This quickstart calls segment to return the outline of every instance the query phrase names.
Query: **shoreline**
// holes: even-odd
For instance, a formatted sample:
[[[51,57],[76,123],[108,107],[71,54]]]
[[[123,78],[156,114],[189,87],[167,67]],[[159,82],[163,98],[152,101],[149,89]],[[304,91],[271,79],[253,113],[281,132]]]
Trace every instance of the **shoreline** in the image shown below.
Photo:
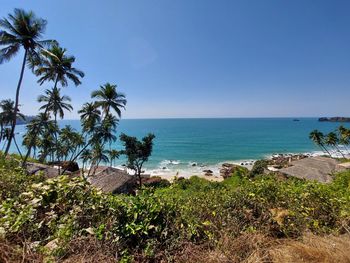
[[[157,168],[144,168],[144,175],[152,177],[159,177],[166,180],[173,181],[177,177],[182,177],[187,179],[193,176],[197,176],[211,181],[221,181],[224,179],[220,174],[220,170],[223,166],[223,164],[229,164],[241,166],[251,170],[255,162],[263,159],[267,160],[271,160],[274,158],[290,158],[300,156],[313,157],[327,155],[327,154],[321,151],[311,151],[313,152],[293,153],[276,153],[267,155],[263,158],[259,159],[251,159],[233,160],[221,161],[215,164],[210,164],[191,162],[183,162],[180,160],[165,160],[160,163]],[[341,153],[334,151],[330,151],[332,158],[342,158]],[[344,155],[348,158],[350,158],[350,153],[343,148],[341,150]],[[125,166],[118,165],[114,167],[125,171]],[[129,174],[133,174],[131,170],[126,169]],[[207,171],[212,172],[208,175]]]

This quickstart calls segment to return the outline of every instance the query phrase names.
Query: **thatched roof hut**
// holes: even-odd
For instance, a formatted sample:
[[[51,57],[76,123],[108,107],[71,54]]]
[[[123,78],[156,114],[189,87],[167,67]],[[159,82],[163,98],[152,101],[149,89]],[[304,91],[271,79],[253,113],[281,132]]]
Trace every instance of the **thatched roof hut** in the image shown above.
[[[126,171],[111,167],[107,167],[103,166],[104,167],[100,167],[96,170],[94,175],[90,175],[87,180],[94,186],[100,189],[105,192],[116,193],[128,193],[132,192],[135,188],[136,184],[136,178],[133,176],[128,174]]]
[[[55,167],[43,164],[37,163],[31,163],[29,161],[26,165],[26,169],[28,173],[28,174],[32,175],[36,174],[40,172],[43,173],[46,178],[53,178],[59,175],[59,169]],[[70,175],[73,173],[66,171],[65,170],[65,175]],[[62,170],[62,168],[60,172],[64,171]]]
[[[291,162],[291,166],[289,167],[280,169],[279,172],[286,175],[308,180],[315,180],[324,183],[328,183],[332,181],[332,174],[336,172],[344,170],[345,168],[340,166],[338,161],[334,159],[325,157],[310,157],[312,158],[307,158],[300,160]]]

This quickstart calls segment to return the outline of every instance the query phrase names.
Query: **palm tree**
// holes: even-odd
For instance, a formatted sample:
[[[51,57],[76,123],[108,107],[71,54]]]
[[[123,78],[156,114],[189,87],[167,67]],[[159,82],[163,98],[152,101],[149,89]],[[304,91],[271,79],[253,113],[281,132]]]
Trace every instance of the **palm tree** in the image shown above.
[[[15,102],[10,99],[5,99],[7,100],[2,100],[0,103],[0,110],[1,108],[0,117],[0,121],[1,121],[0,125],[1,127],[0,134],[3,135],[4,131],[4,126],[6,126],[10,125],[12,121],[12,117],[15,111]],[[0,136],[0,143],[3,138],[5,142],[6,141],[10,140],[11,136],[11,129],[7,129],[6,132],[6,136]],[[25,116],[19,112],[19,108],[16,115],[16,119],[20,119],[25,120]]]
[[[32,147],[33,149],[33,158],[36,158],[36,150],[39,143],[39,139],[37,134],[37,130],[38,130],[36,126],[35,120],[33,120],[29,123],[28,123],[26,127],[27,131],[24,135],[22,145],[26,147],[27,151],[28,150],[31,142],[33,141],[35,142]]]
[[[117,86],[109,83],[104,84],[106,85],[100,86],[100,90],[93,91],[91,95],[92,98],[96,98],[97,100],[96,102],[97,106],[101,107],[107,116],[112,108],[117,114],[120,119],[121,115],[121,109],[125,109],[125,104],[126,106],[127,101],[124,94],[122,93],[117,92]]]
[[[312,141],[324,151],[328,153],[329,156],[331,156],[330,152],[327,149],[324,144],[324,134],[321,132],[317,130],[313,130],[310,134],[309,137]]]
[[[44,46],[54,42],[49,40],[44,41],[40,40],[45,30],[47,22],[43,19],[37,18],[32,11],[27,12],[21,9],[14,9],[14,13],[8,15],[8,18],[0,19],[0,26],[3,30],[0,33],[0,46],[6,46],[0,50],[0,64],[7,61],[11,60],[19,51],[22,47],[24,50],[24,55],[19,79],[16,90],[15,103],[15,110],[12,117],[11,128],[11,134],[5,152],[6,155],[10,148],[12,139],[14,135],[16,124],[16,120],[19,103],[19,96],[26,63],[30,58],[38,57],[38,50]]]
[[[344,159],[345,157],[343,153],[342,153],[338,147],[339,140],[336,133],[335,132],[331,132],[327,134],[325,138],[325,143],[330,146],[334,147],[343,157]]]
[[[86,149],[84,150],[83,150],[80,156],[80,158],[82,161],[82,175],[84,175],[84,171],[85,165],[88,161],[92,159],[92,154],[90,149]]]
[[[81,120],[83,129],[83,132],[92,133],[97,123],[99,123],[101,119],[101,114],[100,110],[98,110],[96,103],[85,103],[84,105],[83,103],[82,109],[77,112],[81,115],[80,116]]]
[[[49,129],[49,126],[52,126],[51,122],[47,113],[40,113],[27,125],[27,132],[29,132],[28,130],[31,129],[30,134],[31,132],[31,141],[30,141],[26,143],[27,150],[26,157],[25,155],[23,162],[23,166],[26,162],[26,161],[30,155],[31,151],[32,148],[35,147],[39,146],[39,136],[43,136],[44,132]]]
[[[339,137],[339,143],[342,144],[347,151],[349,153],[350,153],[348,148],[347,147],[350,143],[350,130],[341,125],[338,129]]]
[[[108,151],[108,154],[110,162],[110,167],[112,167],[114,163],[113,163],[115,160],[119,158],[120,152],[114,149],[112,149]]]
[[[110,144],[115,141],[116,141],[117,137],[114,134],[116,133],[117,125],[119,121],[116,117],[108,113],[102,121],[100,125],[97,129],[96,134],[96,139],[97,137],[99,141],[103,143],[103,144],[108,142]]]
[[[90,172],[93,166],[95,167],[93,172],[94,174],[101,161],[107,163],[109,162],[108,153],[108,151],[104,149],[103,145],[102,145],[99,143],[95,143],[92,148],[91,157],[91,166],[88,175],[90,175]]]
[[[4,144],[2,148],[2,152],[3,151],[6,145],[6,143],[5,145],[6,141],[8,141],[11,136],[11,128],[5,128],[3,131],[1,138],[4,142]]]
[[[51,90],[46,90],[45,93],[47,95],[42,95],[38,97],[38,102],[44,102],[45,104],[40,107],[40,110],[45,109],[45,112],[52,112],[54,116],[54,121],[56,125],[57,126],[58,126],[57,119],[57,114],[62,120],[64,116],[64,110],[66,110],[70,111],[74,108],[68,103],[66,103],[71,101],[70,97],[63,95],[62,97],[60,94],[60,89],[56,87],[55,87]],[[55,141],[57,152],[58,150],[58,141],[57,134],[53,134],[55,135]],[[58,153],[56,153],[56,157],[57,157],[59,162]]]
[[[58,93],[55,97],[59,97],[59,89],[57,89],[57,84],[60,83],[62,87],[68,86],[68,80],[70,80],[77,86],[81,84],[80,78],[84,78],[84,73],[76,68],[72,67],[72,65],[75,61],[75,57],[66,55],[66,49],[61,48],[56,41],[48,50],[42,50],[40,59],[32,59],[31,64],[34,69],[34,73],[38,76],[40,76],[38,82],[41,86],[45,81],[54,81],[54,86],[52,92]],[[49,107],[45,107],[45,112],[49,111]],[[52,103],[48,99],[47,104],[49,105]],[[64,96],[61,98],[70,98],[65,96]],[[63,118],[63,114],[60,114],[61,118]],[[46,93],[48,95],[47,90]]]
[[[74,109],[73,108],[69,103],[71,101],[70,97],[69,97],[65,95],[61,96],[60,93],[60,89],[56,87],[55,89],[55,87],[51,90],[45,90],[45,95],[40,95],[38,98],[38,102],[40,103],[44,102],[45,104],[40,107],[40,110],[44,110],[43,109],[47,112],[49,112],[53,113],[55,122],[57,125],[57,114],[62,120],[64,116],[64,110],[70,111]]]
[[[68,86],[68,80],[72,81],[76,86],[81,84],[80,78],[84,78],[84,74],[82,71],[75,68],[71,65],[75,62],[75,57],[66,55],[66,49],[62,48],[56,43],[52,47],[47,50],[42,50],[41,55],[40,61],[33,60],[34,66],[37,66],[34,72],[37,76],[40,76],[38,82],[41,86],[46,81],[54,81],[54,88],[57,88],[57,84],[60,83],[62,87]]]

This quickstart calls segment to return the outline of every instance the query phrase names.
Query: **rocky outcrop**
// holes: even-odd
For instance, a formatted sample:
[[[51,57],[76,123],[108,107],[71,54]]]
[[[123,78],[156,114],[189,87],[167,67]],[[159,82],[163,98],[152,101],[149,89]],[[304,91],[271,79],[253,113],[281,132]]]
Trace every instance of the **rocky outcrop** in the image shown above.
[[[318,121],[323,122],[350,122],[350,117],[331,117],[329,118],[325,117],[321,117],[323,118],[319,118]]]
[[[70,172],[74,172],[79,171],[79,166],[77,162],[73,162],[65,161],[61,163],[61,165],[62,169]]]
[[[205,176],[213,176],[213,171],[208,169],[207,170],[203,170]]]
[[[240,170],[240,166],[233,164],[228,163],[224,163],[223,165],[222,163],[222,168],[220,170],[220,176],[221,176],[225,179],[232,176],[232,175],[235,171]]]
[[[269,166],[270,166],[274,168],[281,169],[279,168],[289,167],[291,162],[307,158],[310,156],[303,154],[274,154],[270,160],[267,160],[268,167]]]
[[[170,186],[170,182],[168,180],[164,179],[160,178],[162,177],[154,176],[156,177],[142,178],[142,184],[146,186],[153,187],[165,187]]]

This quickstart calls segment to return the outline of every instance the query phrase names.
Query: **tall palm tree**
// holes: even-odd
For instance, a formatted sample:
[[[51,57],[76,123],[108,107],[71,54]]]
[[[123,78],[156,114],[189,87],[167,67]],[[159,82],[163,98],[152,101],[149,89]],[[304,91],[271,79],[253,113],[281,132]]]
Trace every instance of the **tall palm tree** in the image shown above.
[[[108,142],[110,144],[115,141],[116,141],[117,137],[115,136],[117,127],[117,125],[119,121],[116,117],[108,113],[102,121],[99,127],[97,128],[96,135],[99,141],[104,144]]]
[[[104,149],[103,145],[102,145],[99,143],[95,143],[92,148],[91,155],[92,155],[91,162],[91,166],[88,174],[89,176],[93,166],[94,166],[94,172],[93,172],[94,174],[101,161],[107,163],[109,162],[108,153],[108,151]]]
[[[1,127],[0,134],[3,135],[4,131],[4,126],[12,125],[11,124],[13,115],[15,111],[15,102],[10,99],[5,99],[7,100],[2,100],[0,103],[0,110],[1,108],[0,117],[0,121],[1,121],[0,125]],[[6,136],[0,136],[0,143],[2,139],[9,140],[10,140],[11,136],[11,129],[7,129],[6,132]],[[16,119],[20,119],[25,120],[25,116],[19,112],[19,108],[16,115]]]
[[[88,161],[92,159],[92,154],[90,149],[87,149],[83,150],[80,156],[80,158],[82,161],[82,175],[84,176],[85,165]]]
[[[60,92],[60,88],[55,87],[51,90],[45,90],[45,95],[41,95],[37,98],[39,103],[44,103],[40,108],[40,110],[44,110],[43,109],[47,112],[51,112],[54,116],[54,120],[57,125],[57,114],[62,120],[64,116],[64,110],[70,111],[74,109],[73,108],[69,102],[71,102],[71,98],[65,95],[61,96]]]
[[[55,87],[51,90],[46,90],[45,93],[47,95],[40,95],[38,98],[38,102],[44,102],[44,106],[43,104],[40,108],[40,110],[44,109],[46,113],[47,112],[51,112],[54,116],[54,121],[57,127],[58,127],[57,118],[57,114],[62,120],[64,116],[64,110],[70,111],[74,109],[73,108],[69,103],[71,101],[70,97],[64,95],[62,97],[60,93],[60,89],[56,87]],[[55,139],[56,151],[56,156],[59,162],[58,146],[58,142],[57,133],[54,134]]]
[[[106,85],[100,86],[100,89],[92,92],[91,97],[97,99],[96,104],[103,109],[105,115],[108,115],[111,109],[113,109],[117,114],[120,119],[121,115],[121,109],[125,109],[125,108],[127,101],[124,94],[119,92],[117,92],[117,86],[109,83],[104,84]]]
[[[35,119],[28,123],[26,127],[27,130],[23,137],[23,141],[22,144],[28,151],[31,141],[33,141],[35,142],[32,147],[33,151],[33,158],[36,158],[36,152],[39,142],[39,138],[37,134],[37,132],[38,128],[34,125],[36,125],[35,121],[36,121]]]
[[[31,11],[27,12],[21,9],[14,9],[14,13],[8,15],[8,18],[0,19],[0,27],[3,29],[0,32],[0,46],[5,46],[0,51],[0,64],[10,60],[17,54],[22,47],[24,50],[24,55],[20,73],[20,75],[16,90],[15,103],[15,110],[12,117],[11,128],[11,134],[5,152],[6,155],[10,148],[16,125],[16,119],[19,103],[19,96],[26,63],[29,58],[38,57],[38,50],[44,46],[54,42],[50,40],[41,41],[41,37],[45,30],[47,22],[43,19],[39,18]]]
[[[23,161],[23,165],[25,164],[29,156],[30,156],[32,147],[36,147],[38,146],[39,136],[43,136],[44,132],[49,129],[50,126],[52,126],[49,116],[47,113],[40,113],[27,125],[27,132],[29,132],[28,130],[31,129],[31,139],[27,144],[26,146],[27,150],[26,156],[25,156]]]
[[[121,153],[117,150],[113,149],[109,150],[108,149],[108,154],[110,162],[110,167],[112,167],[114,163],[115,160],[119,158],[120,154]]]
[[[327,134],[325,138],[325,143],[330,146],[334,147],[336,150],[337,151],[343,156],[344,159],[345,157],[343,153],[342,153],[338,147],[339,140],[336,133],[335,132],[331,132]]]
[[[102,139],[99,138],[101,133],[101,113],[96,104],[92,102],[90,103],[85,103],[82,107],[78,112],[80,115],[82,130],[85,135],[85,141],[82,137],[82,139],[85,145],[80,145],[80,149],[77,154],[72,155],[70,161],[75,161],[81,154],[85,152],[90,145],[98,142]],[[66,172],[64,170],[62,173]]]
[[[54,83],[53,92],[59,93],[59,90],[57,88],[58,82],[63,87],[68,85],[68,80],[72,81],[76,86],[81,84],[80,78],[84,78],[84,73],[81,71],[73,67],[72,65],[75,61],[75,57],[66,55],[66,50],[60,47],[56,41],[49,49],[45,50],[43,49],[40,55],[40,59],[32,59],[31,64],[34,69],[35,74],[40,77],[38,82],[41,86],[45,81],[53,81]],[[45,112],[48,112],[49,108],[45,108]],[[51,104],[49,100],[46,104]]]
[[[80,70],[73,67],[73,63],[75,62],[75,57],[73,56],[66,55],[66,49],[62,48],[57,44],[53,44],[52,47],[47,50],[42,50],[41,55],[40,61],[34,60],[32,62],[36,68],[34,71],[35,74],[40,77],[38,81],[40,85],[47,81],[54,81],[54,88],[57,88],[57,84],[60,83],[62,87],[68,86],[68,80],[72,81],[76,86],[81,84],[80,78],[84,78],[84,73]]]
[[[92,133],[97,123],[99,123],[101,119],[101,113],[99,109],[97,107],[96,103],[87,103],[83,104],[82,109],[77,112],[80,114],[83,130],[83,132]]]
[[[309,137],[312,141],[324,151],[328,153],[329,156],[331,156],[330,152],[327,149],[324,144],[324,134],[321,132],[317,130],[313,130],[310,134]]]
[[[350,130],[346,128],[342,125],[338,127],[339,139],[339,143],[342,144],[347,151],[349,153],[350,153],[348,148],[347,147],[349,144],[350,146]]]

